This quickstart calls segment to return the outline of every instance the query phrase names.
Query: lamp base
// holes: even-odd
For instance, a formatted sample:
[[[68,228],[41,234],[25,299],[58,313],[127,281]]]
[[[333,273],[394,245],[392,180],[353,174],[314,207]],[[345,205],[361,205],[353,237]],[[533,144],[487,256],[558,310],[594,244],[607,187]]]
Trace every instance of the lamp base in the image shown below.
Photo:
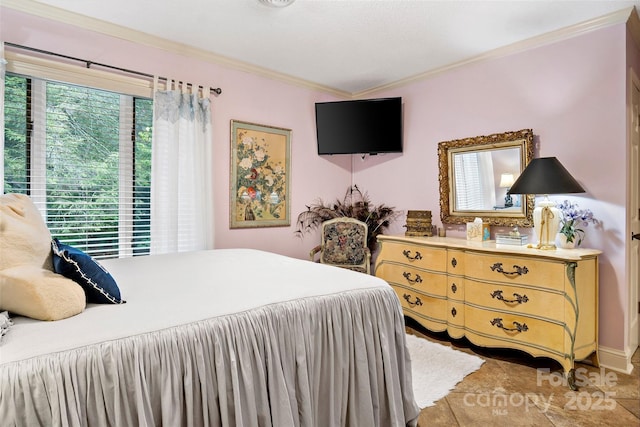
[[[504,205],[506,208],[514,206],[513,205],[513,200],[512,198],[508,193],[505,197]]]
[[[554,206],[557,205],[553,202],[545,195],[545,199],[538,203],[533,213],[533,218],[535,235],[538,237],[538,242],[536,248],[543,250],[556,250],[555,239],[559,228],[561,211]]]

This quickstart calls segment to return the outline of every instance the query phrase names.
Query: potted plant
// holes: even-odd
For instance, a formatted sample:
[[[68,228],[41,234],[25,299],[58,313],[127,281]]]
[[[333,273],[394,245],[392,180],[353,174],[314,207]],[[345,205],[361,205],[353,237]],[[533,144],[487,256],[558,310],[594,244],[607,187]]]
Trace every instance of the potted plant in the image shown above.
[[[593,216],[592,210],[586,209],[578,209],[578,204],[572,203],[568,199],[556,206],[561,211],[562,215],[560,220],[561,226],[559,233],[561,247],[570,248],[580,245],[584,239],[585,231],[582,227],[587,227],[590,223],[597,224],[598,222]]]
[[[401,213],[394,208],[383,204],[375,206],[371,204],[368,194],[361,191],[356,184],[348,188],[343,199],[329,204],[319,200],[307,206],[307,210],[300,213],[297,219],[297,227],[295,233],[298,237],[303,238],[305,234],[317,229],[326,220],[339,217],[348,217],[357,219],[366,223],[368,227],[368,240],[367,245],[373,254],[377,244],[376,237],[384,231]]]

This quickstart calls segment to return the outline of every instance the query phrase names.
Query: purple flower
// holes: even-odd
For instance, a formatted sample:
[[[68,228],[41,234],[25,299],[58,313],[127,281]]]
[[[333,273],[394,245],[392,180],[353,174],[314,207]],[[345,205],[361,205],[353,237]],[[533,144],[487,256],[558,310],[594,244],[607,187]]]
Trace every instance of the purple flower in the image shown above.
[[[587,227],[590,223],[597,224],[598,222],[594,217],[592,211],[588,209],[577,209],[578,205],[570,202],[569,200],[565,200],[564,202],[557,204],[557,208],[561,211],[562,215],[560,219],[561,227],[559,232],[565,235],[567,242],[573,242],[577,237],[577,245],[580,245],[584,237],[584,231],[581,227]]]

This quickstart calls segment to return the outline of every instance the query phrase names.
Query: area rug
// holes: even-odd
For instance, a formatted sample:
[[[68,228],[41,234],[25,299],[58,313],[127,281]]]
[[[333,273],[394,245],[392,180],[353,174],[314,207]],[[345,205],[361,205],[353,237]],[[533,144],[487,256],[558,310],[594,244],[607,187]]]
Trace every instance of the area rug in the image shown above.
[[[417,404],[421,409],[434,405],[436,401],[446,396],[464,377],[480,368],[484,360],[476,356],[465,353],[440,344],[429,341],[411,334],[407,334],[407,343],[411,359],[412,371],[412,380],[415,399]]]

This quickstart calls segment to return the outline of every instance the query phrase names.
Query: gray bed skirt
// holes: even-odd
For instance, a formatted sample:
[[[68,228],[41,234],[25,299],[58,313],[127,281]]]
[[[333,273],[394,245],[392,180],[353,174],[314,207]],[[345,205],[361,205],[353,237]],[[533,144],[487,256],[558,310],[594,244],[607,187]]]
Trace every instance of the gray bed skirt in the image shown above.
[[[242,312],[22,360],[0,365],[0,417],[4,426],[254,426],[342,426],[385,427],[415,425],[419,410],[413,399],[409,353],[406,348],[404,321],[397,297],[392,288],[357,290],[278,303]]]

